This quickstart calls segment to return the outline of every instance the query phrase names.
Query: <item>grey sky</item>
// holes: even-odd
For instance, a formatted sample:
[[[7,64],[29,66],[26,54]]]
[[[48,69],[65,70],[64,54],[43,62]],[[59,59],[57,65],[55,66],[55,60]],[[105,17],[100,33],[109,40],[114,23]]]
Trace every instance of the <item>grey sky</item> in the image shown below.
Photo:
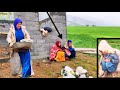
[[[115,26],[120,26],[120,12],[67,12],[67,14],[74,16],[80,17],[85,19],[88,20],[93,20],[93,19],[97,21],[101,21],[106,23],[106,25]]]

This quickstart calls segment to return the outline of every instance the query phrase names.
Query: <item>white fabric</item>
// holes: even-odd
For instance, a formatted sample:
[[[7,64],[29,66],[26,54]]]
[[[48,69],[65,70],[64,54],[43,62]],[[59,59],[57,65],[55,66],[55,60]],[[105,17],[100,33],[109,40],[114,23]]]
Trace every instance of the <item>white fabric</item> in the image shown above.
[[[73,70],[73,69],[68,66],[65,66],[61,71],[61,76],[62,74],[63,78],[77,78],[74,76],[75,74]]]
[[[87,77],[87,76],[86,73],[87,75],[87,70],[80,66],[77,67],[75,73],[73,69],[68,66],[65,66],[61,71],[61,76],[62,74],[63,78],[94,78],[91,76]]]
[[[82,74],[82,76],[81,74],[79,78],[87,78],[85,74]]]
[[[19,41],[22,42],[33,42],[33,40],[29,39],[31,40],[26,39],[23,39]]]
[[[18,54],[19,53],[14,52],[13,54],[13,58],[12,56],[10,60],[11,74],[13,75],[16,74],[20,74],[21,72],[21,67],[20,58]]]
[[[91,76],[87,77],[90,78],[94,78]]]
[[[83,67],[79,66],[76,68],[76,75],[79,75],[77,76],[82,75],[88,72],[86,71],[88,70],[83,69]]]
[[[32,59],[31,61],[31,75],[34,75],[34,73],[32,65]]]
[[[101,51],[109,53],[114,53],[114,50],[111,46],[111,44],[110,46],[106,40],[101,40],[98,46],[98,54],[101,55],[101,54],[100,50]]]

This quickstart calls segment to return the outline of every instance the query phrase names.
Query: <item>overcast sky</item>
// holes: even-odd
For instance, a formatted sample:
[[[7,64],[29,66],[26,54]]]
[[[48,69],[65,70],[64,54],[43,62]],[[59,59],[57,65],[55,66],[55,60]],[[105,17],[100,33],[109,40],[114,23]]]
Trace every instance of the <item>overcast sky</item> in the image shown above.
[[[120,12],[68,12],[66,13],[73,16],[77,16],[85,19],[95,19],[96,21],[99,20],[104,22],[108,24],[108,25],[115,26],[120,26]]]

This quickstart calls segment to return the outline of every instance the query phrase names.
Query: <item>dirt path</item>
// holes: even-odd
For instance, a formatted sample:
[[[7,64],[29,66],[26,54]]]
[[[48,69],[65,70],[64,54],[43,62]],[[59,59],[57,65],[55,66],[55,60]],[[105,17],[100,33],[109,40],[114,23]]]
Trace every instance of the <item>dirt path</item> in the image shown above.
[[[81,66],[87,70],[88,70],[89,74],[90,75],[94,77],[95,78],[97,77],[96,73],[97,69],[96,57],[92,57],[88,55],[80,53],[77,53],[77,55],[76,59],[69,61],[59,63],[57,62],[52,62],[51,64],[42,62],[43,61],[34,60],[33,63],[33,68],[35,75],[29,78],[57,78],[61,77],[60,72],[62,68],[62,66],[67,65],[74,69],[75,69],[79,66]],[[19,76],[11,76],[10,73],[10,66],[9,61],[7,62],[2,64],[2,66],[0,66],[0,78],[19,78]]]

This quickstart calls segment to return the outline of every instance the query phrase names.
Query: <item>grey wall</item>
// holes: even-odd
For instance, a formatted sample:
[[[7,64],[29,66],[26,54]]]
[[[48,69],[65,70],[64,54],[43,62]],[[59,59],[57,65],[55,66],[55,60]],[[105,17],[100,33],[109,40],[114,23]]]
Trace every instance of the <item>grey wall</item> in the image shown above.
[[[45,19],[46,20],[39,21],[39,16],[38,12],[14,12],[14,18],[18,17],[22,19],[23,23],[23,25],[25,25],[27,29],[27,30],[29,33],[34,42],[33,43],[32,47],[31,48],[31,53],[32,59],[40,59],[45,58],[49,56],[50,47],[57,41],[55,40],[61,40],[63,44],[64,41],[66,41],[66,13],[64,12],[50,12],[50,14],[52,18],[55,23],[55,24],[60,32],[61,33],[63,34],[63,38],[62,40],[58,37],[58,34],[49,18]],[[43,37],[39,31],[40,27],[41,28],[45,26],[48,26],[52,28],[53,30],[53,32],[49,33],[47,37]],[[7,31],[8,32],[10,25],[10,24],[14,23],[12,22],[8,22],[4,21],[6,22],[0,22],[0,32],[2,32]],[[5,40],[5,37],[4,37],[0,35],[0,45],[4,45],[7,44]]]

